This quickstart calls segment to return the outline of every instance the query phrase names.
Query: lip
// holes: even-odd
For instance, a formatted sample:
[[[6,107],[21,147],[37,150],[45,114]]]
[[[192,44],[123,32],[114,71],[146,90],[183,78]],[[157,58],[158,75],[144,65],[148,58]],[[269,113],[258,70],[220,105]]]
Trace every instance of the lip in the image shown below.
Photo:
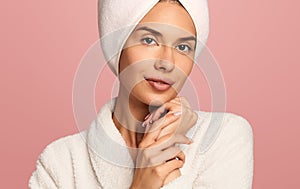
[[[160,91],[164,91],[169,89],[174,83],[175,82],[168,78],[151,77],[144,77],[145,80],[155,89]]]

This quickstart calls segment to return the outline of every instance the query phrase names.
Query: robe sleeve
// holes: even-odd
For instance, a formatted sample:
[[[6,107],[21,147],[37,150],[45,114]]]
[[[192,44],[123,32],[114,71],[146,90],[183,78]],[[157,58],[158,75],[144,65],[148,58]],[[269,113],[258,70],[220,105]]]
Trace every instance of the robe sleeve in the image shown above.
[[[253,165],[253,134],[251,126],[247,120],[240,116],[233,114],[231,114],[224,124],[219,133],[217,138],[204,154],[204,163],[198,166],[203,166],[193,184],[193,189],[252,189]]]
[[[55,141],[49,144],[43,151],[39,156],[36,165],[36,169],[32,174],[29,180],[28,184],[30,189],[50,189],[65,188],[67,182],[68,184],[69,180],[73,182],[70,178],[72,178],[72,173],[68,170],[71,170],[71,166],[72,162],[67,148],[65,142],[64,138]],[[72,184],[67,186],[73,186]]]
[[[57,184],[55,180],[56,180],[48,164],[48,161],[45,155],[47,154],[47,148],[39,157],[36,163],[36,168],[34,172],[32,174],[29,180],[28,185],[30,189],[58,189]]]
[[[29,181],[29,188],[32,189],[56,189],[58,188],[54,178],[53,177],[47,168],[43,164],[39,158],[36,164],[36,169],[32,174]]]

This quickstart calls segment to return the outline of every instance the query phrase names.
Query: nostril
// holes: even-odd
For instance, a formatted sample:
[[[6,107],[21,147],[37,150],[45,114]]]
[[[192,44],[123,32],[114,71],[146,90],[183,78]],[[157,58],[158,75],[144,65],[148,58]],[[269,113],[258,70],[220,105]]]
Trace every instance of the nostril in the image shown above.
[[[160,66],[159,69],[165,71],[166,71],[166,68],[162,66]]]
[[[174,68],[174,64],[164,60],[159,60],[155,61],[154,65],[155,69],[163,72],[169,72],[173,70]]]

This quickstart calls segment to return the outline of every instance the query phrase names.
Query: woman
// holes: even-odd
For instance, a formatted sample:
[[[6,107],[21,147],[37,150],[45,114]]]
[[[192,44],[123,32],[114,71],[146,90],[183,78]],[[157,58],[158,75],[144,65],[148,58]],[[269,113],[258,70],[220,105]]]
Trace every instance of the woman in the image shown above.
[[[123,0],[104,0],[99,2],[99,24],[101,44],[108,63],[113,71],[119,78],[120,84],[118,97],[104,105],[95,120],[87,131],[60,139],[47,146],[37,161],[37,167],[29,182],[30,188],[141,188],[145,189],[152,188],[225,188],[236,189],[251,188],[252,184],[253,160],[253,142],[251,126],[245,119],[235,114],[197,111],[192,110],[187,99],[177,96],[193,67],[194,59],[199,53],[208,36],[208,27],[207,2],[203,0],[178,1],[172,0],[127,1]],[[209,130],[213,123],[221,126],[219,130]],[[206,140],[210,138],[215,140]]]

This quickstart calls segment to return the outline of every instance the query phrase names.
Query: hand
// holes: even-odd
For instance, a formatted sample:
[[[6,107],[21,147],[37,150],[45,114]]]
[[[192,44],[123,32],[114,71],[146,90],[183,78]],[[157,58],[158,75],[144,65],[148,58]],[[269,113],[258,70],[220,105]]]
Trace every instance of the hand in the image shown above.
[[[144,123],[145,126],[147,126],[144,136],[141,143],[142,146],[146,146],[156,142],[156,141],[161,139],[162,137],[174,135],[177,133],[184,135],[188,129],[190,129],[196,122],[197,118],[197,114],[191,109],[189,104],[187,100],[183,97],[178,97],[165,104],[149,114]],[[171,171],[167,170],[165,171],[170,173],[165,177],[163,184],[164,186],[168,183],[181,175],[179,168],[175,168]],[[179,158],[179,160],[171,160],[174,161],[179,161],[185,158],[184,153],[180,151],[177,155]]]
[[[174,144],[190,144],[191,140],[187,137],[183,135],[175,134],[170,134],[162,137],[158,140],[152,144],[147,143],[149,137],[153,137],[153,135],[148,135],[144,138],[147,140],[142,141],[139,145],[139,149],[136,161],[136,167],[135,172],[132,184],[130,188],[133,189],[137,188],[150,189],[158,189],[162,187],[165,183],[166,178],[175,170],[177,170],[183,166],[185,159],[184,154],[179,147]],[[178,159],[174,158],[178,156]]]
[[[149,133],[155,133],[157,137],[154,141],[158,139],[167,134],[176,133],[185,134],[190,128],[194,126],[199,116],[192,110],[188,101],[183,97],[177,97],[161,106],[157,109],[149,114],[143,124],[146,128],[144,136],[145,136]],[[154,139],[151,136],[150,139]],[[155,122],[157,124],[152,124]]]

